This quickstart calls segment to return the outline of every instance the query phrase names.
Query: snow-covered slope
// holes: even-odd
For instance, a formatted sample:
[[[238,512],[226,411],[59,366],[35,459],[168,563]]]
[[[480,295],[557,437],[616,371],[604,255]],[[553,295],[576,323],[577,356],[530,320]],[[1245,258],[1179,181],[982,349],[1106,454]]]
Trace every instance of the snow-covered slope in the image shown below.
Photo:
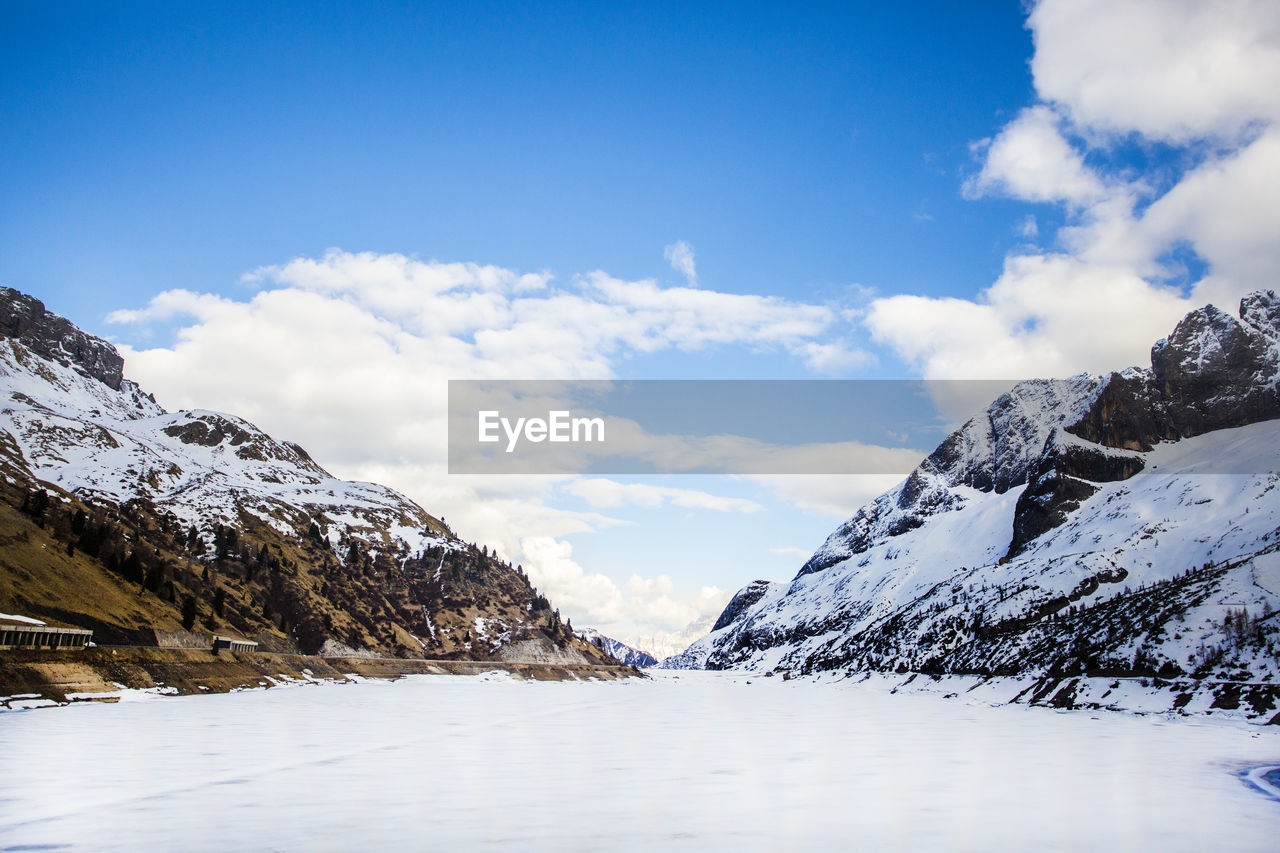
[[[399,493],[377,484],[342,481],[331,476],[295,444],[277,441],[248,422],[234,416],[203,410],[168,413],[128,379],[113,388],[71,361],[63,363],[37,356],[27,339],[0,339],[0,429],[13,438],[14,446],[0,449],[37,478],[78,494],[119,503],[141,498],[169,510],[185,523],[210,532],[216,523],[238,524],[242,513],[253,515],[284,533],[305,530],[312,519],[320,521],[334,545],[349,535],[396,549],[417,551],[451,542],[442,524]]]
[[[1239,320],[1211,306],[1188,315],[1169,338],[1155,344],[1152,368],[1095,377],[1021,383],[949,437],[913,474],[840,526],[788,584],[752,584],[735,598],[712,633],[662,666],[798,671],[861,670],[1007,674],[1093,672],[1136,675],[1194,673],[1247,680],[1280,678],[1275,610],[1280,609],[1280,412],[1276,387],[1280,372],[1280,300],[1268,291],[1245,298]]]

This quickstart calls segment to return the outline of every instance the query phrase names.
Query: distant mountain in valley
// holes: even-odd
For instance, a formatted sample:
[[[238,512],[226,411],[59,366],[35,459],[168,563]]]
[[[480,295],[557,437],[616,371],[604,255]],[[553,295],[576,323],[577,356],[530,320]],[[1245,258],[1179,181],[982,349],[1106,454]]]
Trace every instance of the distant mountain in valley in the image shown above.
[[[604,635],[595,629],[588,628],[577,632],[579,639],[597,646],[614,658],[625,664],[642,668],[652,666],[658,663],[657,658],[651,654]]]

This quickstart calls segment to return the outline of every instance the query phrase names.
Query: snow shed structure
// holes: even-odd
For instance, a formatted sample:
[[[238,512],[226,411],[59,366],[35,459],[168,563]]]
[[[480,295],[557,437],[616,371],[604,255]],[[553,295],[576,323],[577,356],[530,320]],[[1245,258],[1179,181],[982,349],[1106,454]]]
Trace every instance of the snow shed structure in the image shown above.
[[[213,640],[212,652],[216,653],[222,650],[226,650],[234,652],[256,652],[258,647],[258,642],[223,636],[215,636]]]
[[[92,631],[87,629],[51,626],[24,618],[21,620],[0,618],[0,650],[27,649],[59,649],[82,648],[88,645],[92,638]]]

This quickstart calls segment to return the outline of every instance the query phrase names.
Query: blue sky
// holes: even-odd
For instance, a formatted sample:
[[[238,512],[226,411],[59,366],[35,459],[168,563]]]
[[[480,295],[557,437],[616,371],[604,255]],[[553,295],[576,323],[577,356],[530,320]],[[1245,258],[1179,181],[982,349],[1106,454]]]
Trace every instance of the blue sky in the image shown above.
[[[447,379],[881,378],[1006,379],[1111,370],[1146,362],[1150,345],[1190,309],[1211,301],[1230,309],[1243,292],[1280,282],[1280,94],[1280,7],[1271,0],[1045,0],[964,4],[342,4],[0,3],[0,279],[122,347],[128,373],[168,406],[230,410],[306,447],[338,475],[388,483],[524,566],[576,624],[677,644],[705,629],[733,590],[756,577],[789,578],[832,527],[890,482],[849,477],[458,478],[445,473],[444,390]]]
[[[1007,204],[966,204],[958,194],[971,140],[986,136],[1032,97],[1026,63],[1031,48],[1017,2],[980,4],[980,11],[945,2],[898,10],[882,4],[833,4],[802,9],[746,4],[270,4],[7,4],[0,53],[0,158],[0,280],[39,294],[96,331],[126,336],[101,322],[108,310],[138,305],[171,286],[235,295],[242,272],[335,246],[567,274],[601,268],[624,278],[663,275],[662,247],[680,238],[697,247],[700,281],[731,292],[834,297],[849,285],[966,295],[994,277],[1013,235]]]

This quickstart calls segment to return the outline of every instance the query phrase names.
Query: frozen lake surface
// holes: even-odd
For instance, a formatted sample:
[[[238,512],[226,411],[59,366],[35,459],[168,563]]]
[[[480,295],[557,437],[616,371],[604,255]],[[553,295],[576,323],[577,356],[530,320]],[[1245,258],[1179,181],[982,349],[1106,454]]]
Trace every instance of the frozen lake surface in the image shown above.
[[[346,685],[324,684],[198,697],[166,697],[0,714],[0,849],[9,850],[689,849],[974,849],[1276,850],[1280,832],[1280,800],[1268,798],[1241,778],[1247,767],[1280,762],[1280,729],[1238,723],[982,705],[847,683],[817,684],[711,673],[657,673],[652,682],[538,683],[442,676]]]

